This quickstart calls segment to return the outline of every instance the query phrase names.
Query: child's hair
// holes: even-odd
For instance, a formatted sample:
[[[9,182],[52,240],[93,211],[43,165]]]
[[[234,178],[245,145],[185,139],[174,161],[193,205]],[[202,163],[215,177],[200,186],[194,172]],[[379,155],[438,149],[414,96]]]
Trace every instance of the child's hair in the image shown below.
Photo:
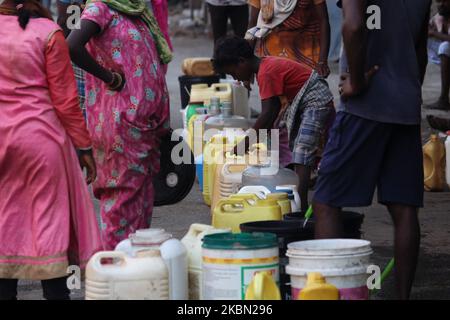
[[[217,71],[222,70],[222,68],[228,65],[238,64],[240,58],[251,59],[255,56],[253,50],[248,42],[244,39],[237,37],[228,37],[226,38],[221,38],[217,43],[214,52],[214,56],[212,61],[215,70]]]
[[[22,29],[25,29],[31,17],[40,17],[45,18],[52,19],[51,15],[47,9],[41,4],[39,0],[15,0],[14,2],[16,6],[18,13],[18,20],[20,25]]]

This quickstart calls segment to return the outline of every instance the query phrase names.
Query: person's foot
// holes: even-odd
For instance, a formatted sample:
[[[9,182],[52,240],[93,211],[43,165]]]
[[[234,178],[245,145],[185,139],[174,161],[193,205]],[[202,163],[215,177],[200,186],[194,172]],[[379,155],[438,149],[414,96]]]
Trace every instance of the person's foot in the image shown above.
[[[431,128],[444,132],[446,132],[450,130],[450,119],[446,119],[437,117],[431,115],[427,115],[427,120]]]
[[[439,99],[438,101],[429,105],[427,105],[424,107],[428,109],[439,110],[450,110],[450,102],[447,100]]]

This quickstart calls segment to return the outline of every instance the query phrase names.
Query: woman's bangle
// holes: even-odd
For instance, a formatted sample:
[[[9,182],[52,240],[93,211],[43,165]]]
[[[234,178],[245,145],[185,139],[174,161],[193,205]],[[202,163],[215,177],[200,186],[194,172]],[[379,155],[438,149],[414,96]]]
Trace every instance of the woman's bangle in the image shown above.
[[[121,75],[119,73],[113,72],[114,80],[117,80],[117,83],[115,85],[111,84],[109,85],[109,89],[111,90],[115,90],[121,87],[122,83],[123,83],[123,79]]]

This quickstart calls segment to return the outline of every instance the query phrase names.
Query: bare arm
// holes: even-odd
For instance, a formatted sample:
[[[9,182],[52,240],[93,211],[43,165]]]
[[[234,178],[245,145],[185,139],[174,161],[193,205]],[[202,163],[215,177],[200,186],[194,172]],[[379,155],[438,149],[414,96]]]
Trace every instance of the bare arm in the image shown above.
[[[257,24],[259,14],[260,10],[260,9],[251,5],[249,5],[250,9],[250,17],[249,22],[248,29],[250,29],[256,26]]]
[[[88,20],[81,20],[81,25],[80,29],[74,30],[71,32],[68,38],[68,42],[72,61],[87,72],[102,80],[104,83],[110,83],[113,79],[112,72],[104,68],[96,62],[96,61],[89,53],[86,49],[85,46],[93,36],[99,34],[101,28],[95,23]]]
[[[427,66],[428,62],[427,45],[428,38],[429,26],[428,22],[430,14],[430,8],[428,12],[426,22],[425,20],[424,25],[422,28],[422,35],[416,49],[417,53],[419,69],[421,82],[423,84],[425,76]],[[450,41],[450,36],[449,39]]]
[[[57,15],[58,13],[57,22],[58,24],[62,29],[64,33],[65,38],[66,37],[69,35],[70,31],[67,27],[67,17],[68,19],[67,9],[69,6],[69,4],[63,3],[59,1],[57,1]]]
[[[344,18],[342,31],[345,51],[347,57],[351,84],[357,92],[361,88],[362,88],[365,82],[365,61],[367,45],[367,32],[365,26],[365,18],[366,0],[342,0],[342,6]]]
[[[262,110],[253,127],[253,129],[256,131],[258,143],[259,141],[259,129],[271,129],[274,123],[277,118],[281,108],[281,105],[279,97],[273,97],[262,101]],[[243,151],[247,153],[250,147],[250,139],[247,135],[246,137],[240,144],[235,147],[234,153],[239,155],[239,151]],[[245,147],[241,145],[245,143]]]
[[[330,27],[328,11],[326,4],[326,2],[316,5],[316,13],[320,22],[320,56],[319,60],[318,71],[320,75],[326,77],[329,75],[330,71],[328,67],[328,59],[330,44]]]

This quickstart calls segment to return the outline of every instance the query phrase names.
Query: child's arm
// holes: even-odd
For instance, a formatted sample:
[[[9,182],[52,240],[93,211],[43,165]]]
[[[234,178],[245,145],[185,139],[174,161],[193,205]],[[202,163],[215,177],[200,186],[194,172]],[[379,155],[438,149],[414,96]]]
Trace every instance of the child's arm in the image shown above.
[[[257,142],[259,142],[259,129],[266,129],[270,130],[273,126],[275,121],[276,120],[281,109],[281,103],[279,97],[273,97],[262,101],[262,109],[261,113],[257,119],[252,129],[256,130]],[[234,154],[240,154],[239,150],[240,151],[246,153],[250,150],[250,137],[246,136],[244,140],[236,146],[234,150]]]

